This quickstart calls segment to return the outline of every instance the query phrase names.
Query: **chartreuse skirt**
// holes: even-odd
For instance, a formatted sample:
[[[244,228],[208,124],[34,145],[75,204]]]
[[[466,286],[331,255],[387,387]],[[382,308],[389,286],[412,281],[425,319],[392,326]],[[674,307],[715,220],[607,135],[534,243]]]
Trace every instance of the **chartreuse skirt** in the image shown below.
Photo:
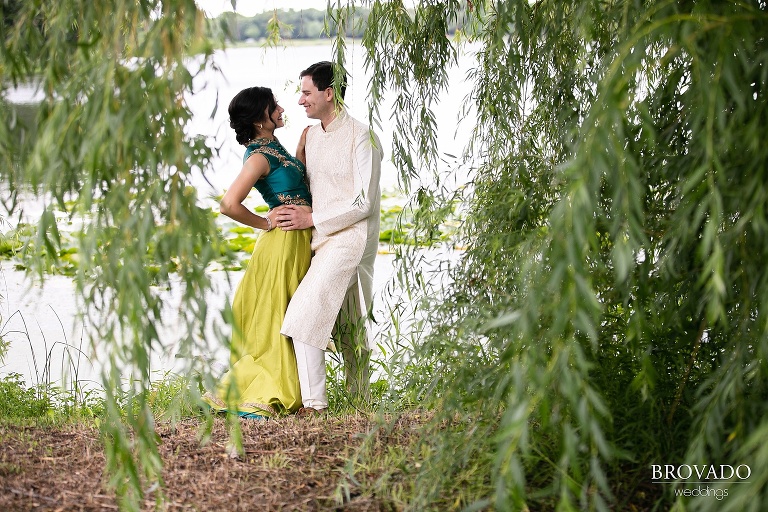
[[[206,393],[202,398],[215,412],[229,411],[246,417],[282,415],[298,411],[302,404],[295,356],[291,340],[280,333],[288,303],[309,268],[311,256],[311,229],[288,231],[274,229],[259,236],[242,280],[238,286],[233,301],[233,332],[231,341],[230,370],[224,374],[215,391]]]

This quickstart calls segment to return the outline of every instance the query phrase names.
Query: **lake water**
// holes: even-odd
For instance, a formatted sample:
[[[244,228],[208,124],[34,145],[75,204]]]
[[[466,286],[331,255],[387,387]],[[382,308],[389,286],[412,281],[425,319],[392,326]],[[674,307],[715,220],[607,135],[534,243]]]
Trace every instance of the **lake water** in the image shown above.
[[[215,60],[222,72],[218,73],[205,72],[197,78],[195,83],[199,90],[189,98],[190,108],[195,114],[191,128],[192,132],[209,136],[213,147],[221,147],[220,156],[214,159],[213,169],[205,175],[215,187],[212,192],[217,193],[230,184],[240,169],[243,150],[236,142],[228,124],[227,107],[232,97],[244,88],[256,85],[270,87],[285,110],[286,126],[278,131],[277,135],[286,148],[293,152],[304,126],[317,123],[306,118],[303,107],[298,105],[299,73],[312,63],[333,59],[332,47],[328,44],[264,49],[255,47],[229,49],[216,55]],[[465,79],[466,72],[471,66],[471,55],[463,54],[457,67],[451,70],[450,86],[443,96],[440,108],[435,114],[439,129],[437,142],[440,152],[455,154],[462,149],[474,125],[472,119],[464,119],[460,125],[457,118],[471,88]],[[365,73],[363,49],[358,42],[349,42],[348,47],[348,59],[346,65],[350,73],[350,82],[345,99],[350,115],[367,123],[369,110],[367,88],[371,76]],[[391,151],[393,122],[388,117],[398,115],[394,108],[394,98],[389,94],[379,110],[385,118],[380,120],[382,129],[377,131],[386,154],[382,169],[382,190],[397,190],[398,174],[388,155]],[[202,179],[196,183],[202,191],[209,187]],[[216,105],[218,97],[218,108],[212,120],[208,118]]]
[[[332,46],[328,44],[264,49],[256,47],[231,48],[217,53],[214,58],[217,68],[204,70],[195,78],[195,91],[187,98],[193,117],[188,133],[208,137],[210,147],[220,149],[204,175],[193,176],[192,183],[209,202],[224,191],[235,178],[241,167],[243,149],[236,142],[227,120],[227,107],[230,100],[240,89],[255,85],[270,87],[285,110],[286,127],[276,132],[282,143],[293,152],[304,127],[315,122],[306,118],[303,108],[298,105],[298,73],[314,62],[333,59]],[[75,371],[78,381],[98,380],[100,364],[95,356],[89,361],[85,354],[89,352],[83,333],[71,279],[60,276],[47,276],[43,284],[33,283],[21,272],[15,270],[13,261],[2,260],[0,264],[0,335],[11,344],[4,361],[0,366],[0,375],[19,372],[29,384],[44,380],[65,383]],[[471,118],[459,123],[458,115],[470,89],[464,78],[471,65],[471,56],[463,55],[458,66],[451,70],[451,84],[436,115],[439,128],[437,141],[440,151],[453,154],[461,151],[473,126]],[[347,67],[352,75],[345,99],[351,115],[363,121],[368,119],[367,87],[369,79],[364,70],[364,53],[358,42],[349,41]],[[378,131],[385,153],[382,169],[382,188],[387,194],[385,202],[404,204],[406,199],[398,185],[398,174],[388,155],[392,140],[392,123],[386,118],[381,120],[382,128]],[[160,333],[166,349],[153,355],[153,367],[159,373],[172,370],[179,365],[175,355],[178,333],[174,326],[175,311],[170,306],[163,317],[169,320]],[[389,314],[383,291],[394,275],[393,256],[383,249],[376,262],[374,310],[386,318]],[[215,288],[208,298],[213,307],[220,307],[233,293],[242,273],[214,272]],[[229,355],[210,330],[208,355],[223,363]],[[19,104],[35,102],[35,90],[21,88],[10,93],[8,100]],[[35,223],[41,207],[40,200],[29,197],[24,204],[25,220]],[[386,98],[380,112],[395,116],[392,98]],[[13,226],[0,226],[4,231]],[[176,302],[170,296],[169,304]]]

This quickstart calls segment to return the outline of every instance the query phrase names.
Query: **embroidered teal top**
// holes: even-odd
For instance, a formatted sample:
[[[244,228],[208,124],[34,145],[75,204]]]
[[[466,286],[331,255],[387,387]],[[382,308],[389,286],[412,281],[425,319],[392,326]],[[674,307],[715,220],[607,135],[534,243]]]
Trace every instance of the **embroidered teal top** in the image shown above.
[[[244,163],[253,153],[261,153],[267,160],[270,167],[269,173],[257,181],[254,185],[270,208],[276,207],[282,204],[311,205],[311,197],[306,176],[306,170],[304,164],[289,153],[277,139],[260,138],[248,142],[243,159]]]

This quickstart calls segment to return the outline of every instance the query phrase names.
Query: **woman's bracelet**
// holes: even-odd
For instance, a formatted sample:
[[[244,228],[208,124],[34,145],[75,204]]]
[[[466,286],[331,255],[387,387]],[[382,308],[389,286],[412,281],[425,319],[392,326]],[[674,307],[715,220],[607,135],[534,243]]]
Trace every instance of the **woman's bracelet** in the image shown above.
[[[271,231],[273,229],[271,219],[267,216],[263,217],[266,219],[267,223],[267,231]]]

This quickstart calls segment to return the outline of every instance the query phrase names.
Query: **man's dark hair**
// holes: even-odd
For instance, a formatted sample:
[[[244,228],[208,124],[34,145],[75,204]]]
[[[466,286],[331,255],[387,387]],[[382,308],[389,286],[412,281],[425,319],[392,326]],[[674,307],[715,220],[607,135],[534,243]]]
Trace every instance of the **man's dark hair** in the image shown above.
[[[334,86],[334,64],[328,61],[322,61],[309,66],[308,68],[301,72],[300,77],[310,76],[314,85],[321,91]],[[347,83],[347,77],[345,72],[339,89],[342,100],[345,94]]]

